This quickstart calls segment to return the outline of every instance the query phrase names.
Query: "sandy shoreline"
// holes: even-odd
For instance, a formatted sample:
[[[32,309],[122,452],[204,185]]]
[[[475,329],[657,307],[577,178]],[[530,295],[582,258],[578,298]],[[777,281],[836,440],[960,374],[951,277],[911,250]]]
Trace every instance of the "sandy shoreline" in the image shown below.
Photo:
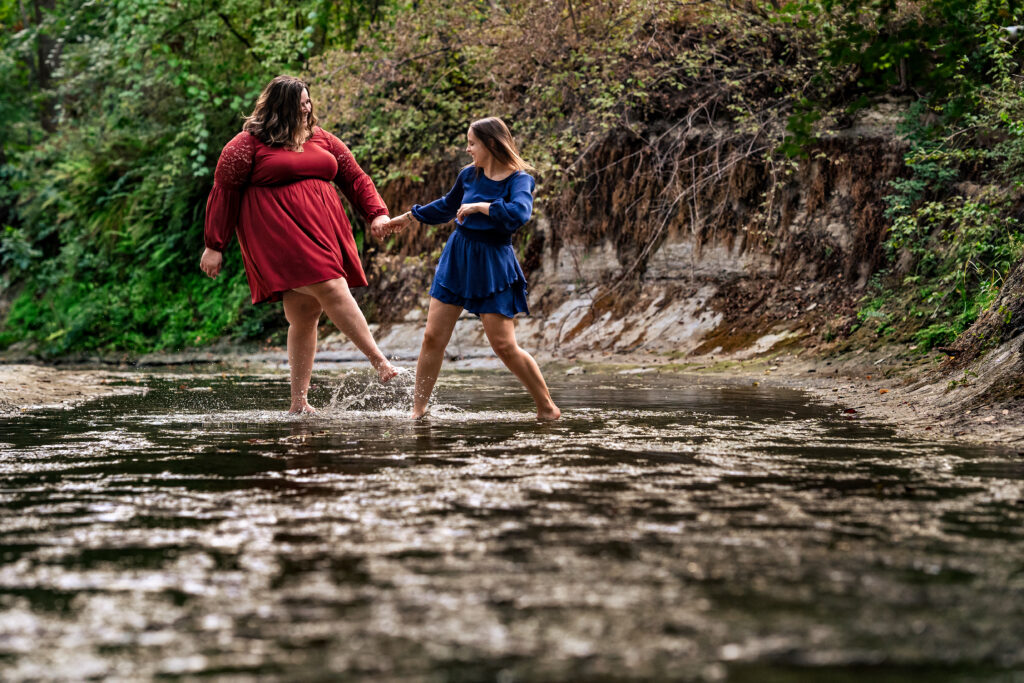
[[[131,381],[133,374],[129,372],[87,369],[66,369],[48,365],[22,364],[0,365],[0,416],[47,408],[68,408],[83,402],[110,395],[136,393],[142,388],[123,384],[125,380]]]
[[[902,434],[937,441],[951,440],[1024,449],[1024,405],[992,403],[967,408],[947,382],[928,381],[927,359],[895,359],[882,353],[854,353],[829,359],[788,354],[742,361],[705,359],[676,362],[654,356],[604,356],[565,358],[539,358],[552,380],[567,372],[649,372],[681,374],[804,390],[817,402],[836,406],[852,419],[871,419],[889,424]],[[67,407],[106,396],[141,391],[130,383],[146,371],[122,366],[115,369],[73,368],[28,364],[0,365],[0,415],[10,415],[43,408]],[[285,355],[263,353],[249,357],[242,355],[225,355],[215,359],[229,366],[266,367],[286,373]],[[450,362],[445,366],[454,369],[485,369],[498,364],[482,358]],[[318,364],[317,370],[363,366],[355,363]]]
[[[1024,407],[1017,402],[985,402],[975,405],[961,387],[951,384],[948,379],[932,376],[924,366],[928,361],[912,361],[901,367],[875,363],[885,357],[873,358],[869,356],[865,359],[852,359],[803,361],[791,358],[778,358],[762,363],[761,380],[755,367],[748,366],[735,372],[735,376],[748,376],[769,386],[782,386],[804,390],[818,401],[841,409],[851,419],[866,418],[889,424],[901,435],[939,441],[955,441],[1012,448],[1024,453]]]

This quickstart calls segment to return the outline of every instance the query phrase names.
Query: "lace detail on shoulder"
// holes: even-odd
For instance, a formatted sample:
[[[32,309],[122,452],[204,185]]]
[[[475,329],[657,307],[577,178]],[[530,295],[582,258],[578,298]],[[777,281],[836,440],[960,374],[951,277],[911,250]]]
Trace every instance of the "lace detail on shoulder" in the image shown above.
[[[370,178],[362,169],[347,146],[338,138],[332,134],[318,127],[317,132],[324,137],[326,148],[337,160],[338,171],[334,181],[354,206],[368,221],[382,215],[387,215],[388,210]]]
[[[327,148],[336,158],[338,165],[338,173],[337,178],[351,178],[355,175],[363,173],[350,150],[338,137],[320,128],[318,130],[323,136],[326,142]]]
[[[252,171],[255,152],[255,138],[247,132],[243,131],[235,136],[223,149],[219,158],[214,175],[214,182],[229,189],[239,189],[248,184]]]

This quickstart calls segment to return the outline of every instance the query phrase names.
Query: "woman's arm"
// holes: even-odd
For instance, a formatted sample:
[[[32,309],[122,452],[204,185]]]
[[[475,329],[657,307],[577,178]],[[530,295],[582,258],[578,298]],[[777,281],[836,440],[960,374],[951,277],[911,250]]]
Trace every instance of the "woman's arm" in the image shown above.
[[[208,197],[204,227],[204,240],[206,248],[201,259],[200,268],[211,277],[216,277],[220,270],[222,262],[222,253],[236,230],[239,210],[242,196],[251,176],[255,150],[254,139],[248,132],[241,132],[226,144],[221,153],[214,174],[214,184]]]
[[[458,208],[456,216],[456,222],[463,223],[468,216],[474,213],[480,213],[490,216],[490,202],[477,202],[475,203],[463,204]]]
[[[411,212],[412,216],[421,222],[429,224],[443,224],[455,219],[464,194],[464,180],[467,172],[472,172],[472,168],[461,171],[450,191],[440,198],[426,205],[413,205]]]
[[[328,149],[336,158],[338,165],[338,172],[335,178],[335,182],[345,195],[353,206],[371,225],[376,223],[375,219],[388,216],[388,209],[377,191],[372,179],[360,167],[349,149],[340,139],[328,132],[322,131],[328,142]]]
[[[452,188],[442,197],[426,205],[414,205],[410,211],[395,217],[375,231],[374,235],[379,239],[402,230],[409,226],[415,220],[429,224],[440,224],[448,222],[455,218],[460,211],[462,197],[464,196],[464,175],[469,168],[461,172]]]
[[[513,232],[526,223],[532,215],[533,201],[533,193],[535,186],[535,180],[527,173],[518,173],[511,181],[511,186],[506,199],[500,198],[490,203],[485,212],[492,220],[509,232]]]

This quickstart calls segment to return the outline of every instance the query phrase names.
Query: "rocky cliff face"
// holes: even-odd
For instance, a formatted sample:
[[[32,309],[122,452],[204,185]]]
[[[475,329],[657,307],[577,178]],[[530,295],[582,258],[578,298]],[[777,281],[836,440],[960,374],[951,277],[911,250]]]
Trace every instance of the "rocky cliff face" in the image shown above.
[[[658,148],[625,134],[610,135],[575,170],[576,182],[559,196],[538,195],[536,218],[520,232],[518,249],[530,282],[531,317],[520,322],[520,337],[528,348],[555,354],[646,352],[682,357],[703,354],[745,358],[786,342],[814,345],[848,326],[870,276],[878,269],[885,229],[883,197],[889,180],[903,172],[903,145],[891,135],[867,133],[829,138],[810,158],[774,166],[742,149],[716,149],[713,135],[683,139],[661,136]],[[411,344],[416,332],[398,330],[421,325],[433,263],[451,226],[430,229],[422,226],[368,257],[371,285],[363,301],[403,347]],[[385,199],[396,211],[444,192],[459,165],[454,162],[423,170],[424,182],[397,181],[384,188]],[[460,332],[469,347],[486,346],[478,326],[468,320]]]

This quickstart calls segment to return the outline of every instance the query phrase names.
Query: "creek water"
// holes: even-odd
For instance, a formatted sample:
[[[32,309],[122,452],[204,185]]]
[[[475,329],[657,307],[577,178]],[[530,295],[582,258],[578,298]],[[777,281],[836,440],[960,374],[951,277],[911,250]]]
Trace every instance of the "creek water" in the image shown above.
[[[519,680],[938,681],[1022,680],[1024,676],[1024,458],[1014,452],[907,440],[883,426],[849,419],[837,408],[812,404],[802,392],[663,375],[579,375],[548,378],[565,417],[556,423],[537,423],[526,394],[507,373],[444,371],[429,420],[409,422],[408,375],[381,389],[363,372],[319,374],[311,398],[325,409],[315,418],[287,418],[287,377],[210,372],[138,375],[145,394],[106,398],[72,408],[0,419],[0,671],[4,680],[186,678],[297,680]]]

